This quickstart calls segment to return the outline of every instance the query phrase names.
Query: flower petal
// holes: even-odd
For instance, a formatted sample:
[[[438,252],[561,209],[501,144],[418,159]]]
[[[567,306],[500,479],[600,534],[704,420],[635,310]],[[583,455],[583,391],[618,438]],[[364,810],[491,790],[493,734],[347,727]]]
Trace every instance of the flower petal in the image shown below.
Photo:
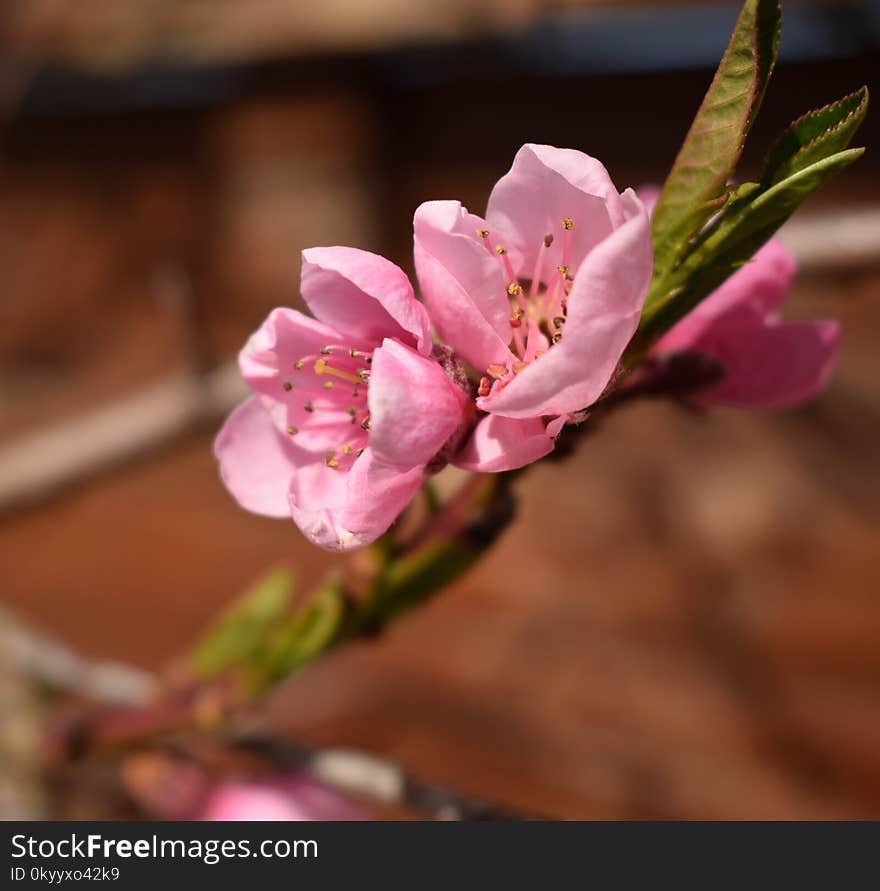
[[[457,201],[432,201],[421,204],[414,216],[414,258],[420,290],[430,310],[431,318],[440,337],[475,368],[484,369],[491,363],[504,363],[509,354],[507,345],[510,340],[510,305],[506,295],[504,268],[499,257],[489,252],[476,233],[486,226],[485,221],[469,212]]]
[[[297,473],[291,480],[290,507],[295,523],[309,539],[326,550],[335,551],[352,550],[372,543],[388,529],[419,489],[424,479],[424,467],[418,466],[404,472],[376,460],[369,447],[356,460],[347,474],[320,464],[314,464]]]
[[[725,369],[725,377],[717,384],[694,396],[694,401],[703,404],[721,404],[743,407],[779,408],[794,405],[813,397],[826,385],[836,361],[839,326],[834,322],[769,323],[750,306],[745,306],[736,312],[729,312],[713,327],[707,330],[691,349],[720,360]]]
[[[201,806],[197,815],[200,821],[350,821],[365,819],[365,814],[354,803],[304,772],[287,775],[274,776],[266,780],[246,782],[227,781],[213,788]]]
[[[319,247],[303,251],[301,294],[315,317],[345,335],[375,344],[385,337],[396,337],[417,347],[426,356],[431,350],[430,323],[424,306],[416,300],[409,279],[399,267],[379,255],[349,247]]]
[[[214,443],[214,452],[219,462],[221,479],[228,490],[243,508],[254,513],[272,517],[286,517],[290,515],[287,494],[291,479],[304,456],[277,431],[269,415],[258,398],[253,397],[238,406],[227,418]]]
[[[554,449],[555,439],[548,434],[542,418],[513,419],[494,415],[486,415],[478,424],[453,463],[462,469],[484,472],[499,472],[520,468],[550,453]]]
[[[566,414],[588,407],[599,397],[609,381],[637,325],[651,278],[653,254],[647,213],[632,191],[628,190],[622,197],[626,221],[590,252],[578,271],[568,302],[568,312],[562,339],[543,356],[531,363],[503,389],[495,388],[489,396],[478,399],[477,406],[488,412],[516,418]]]
[[[625,219],[620,197],[604,166],[597,160],[579,151],[543,145],[527,144],[518,151],[510,171],[497,182],[490,196],[486,216],[490,231],[499,230],[511,241],[507,246],[521,258],[517,271],[522,278],[532,279],[545,235],[554,235],[552,246],[545,250],[540,272],[540,279],[546,282],[558,265],[564,262],[576,269],[591,249],[607,237]],[[574,228],[565,233],[561,222],[571,218]],[[570,241],[570,252],[564,257],[565,239]]]
[[[436,455],[461,423],[466,399],[465,394],[452,383],[438,363],[393,340],[386,339],[382,346],[374,352],[368,398],[371,419],[370,434],[370,448],[378,461],[403,468],[426,464]]]

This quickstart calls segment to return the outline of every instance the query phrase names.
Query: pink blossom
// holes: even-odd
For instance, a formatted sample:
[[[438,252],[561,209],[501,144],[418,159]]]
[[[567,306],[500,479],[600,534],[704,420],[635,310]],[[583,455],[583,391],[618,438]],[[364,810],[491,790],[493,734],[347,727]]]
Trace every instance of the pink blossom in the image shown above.
[[[419,206],[414,219],[415,262],[420,287],[439,336],[482,375],[476,406],[485,413],[456,463],[469,469],[498,471],[520,467],[552,451],[554,439],[570,416],[593,403],[607,386],[638,323],[653,267],[648,215],[632,190],[619,194],[601,163],[579,151],[527,144],[518,151],[511,170],[497,182],[490,196],[485,219],[469,212],[457,201],[432,201]]]
[[[651,356],[660,357],[682,351],[697,352],[720,361],[725,374],[720,381],[695,394],[691,400],[701,404],[724,404],[733,406],[774,408],[792,405],[811,398],[826,385],[836,361],[839,325],[832,321],[804,322],[781,322],[780,311],[790,289],[796,270],[795,257],[776,239],[767,243],[748,264],[739,270],[663,336],[651,350]]]
[[[429,320],[423,305],[416,300],[408,278],[398,267],[378,255],[350,248],[332,247],[303,251],[301,293],[315,319],[285,307],[274,310],[245,346],[238,359],[242,373],[255,395],[233,411],[215,441],[223,483],[246,510],[272,517],[290,516],[306,536],[327,550],[345,550],[366,545],[385,532],[423,483],[427,466],[462,427],[466,397],[433,358]]]
[[[366,814],[351,801],[306,774],[295,775],[257,782],[226,782],[210,791],[195,819],[206,821],[349,821],[366,819]]]

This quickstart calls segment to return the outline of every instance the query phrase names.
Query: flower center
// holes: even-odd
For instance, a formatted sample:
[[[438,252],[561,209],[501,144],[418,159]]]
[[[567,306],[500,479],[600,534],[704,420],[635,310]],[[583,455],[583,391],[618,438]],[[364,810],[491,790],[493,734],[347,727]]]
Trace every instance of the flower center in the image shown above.
[[[502,244],[491,245],[489,229],[478,229],[476,234],[488,251],[498,258],[504,269],[507,296],[511,309],[509,321],[511,332],[510,346],[512,357],[505,365],[495,364],[489,366],[479,384],[479,396],[488,396],[493,389],[500,390],[516,375],[562,339],[567,312],[567,301],[574,279],[571,267],[572,235],[575,221],[569,217],[560,221],[560,232],[545,234],[539,245],[531,279],[521,279],[516,275],[507,250]],[[558,235],[562,241],[562,261],[548,277],[544,272],[548,251]]]
[[[370,377],[371,353],[343,345],[331,344],[321,348],[318,354],[304,356],[294,362],[291,379],[283,381],[282,388],[287,395],[285,401],[302,398],[302,403],[295,401],[290,405],[297,418],[304,411],[303,420],[297,425],[289,424],[285,431],[306,447],[314,444],[315,440],[340,440],[326,448],[324,462],[330,468],[347,470],[367,447],[370,418],[367,399]],[[296,390],[296,397],[290,396]]]

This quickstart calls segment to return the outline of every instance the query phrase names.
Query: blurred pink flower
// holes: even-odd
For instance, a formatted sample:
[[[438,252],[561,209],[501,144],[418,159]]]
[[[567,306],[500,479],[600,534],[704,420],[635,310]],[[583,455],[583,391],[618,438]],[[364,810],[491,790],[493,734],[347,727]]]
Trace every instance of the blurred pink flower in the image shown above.
[[[527,144],[518,151],[511,170],[497,182],[490,196],[485,219],[468,212],[458,201],[432,201],[419,206],[414,219],[415,262],[420,287],[439,336],[483,375],[476,404],[486,413],[455,463],[468,469],[498,471],[522,466],[552,451],[555,437],[570,415],[591,405],[607,386],[638,323],[653,267],[648,215],[632,189],[619,195],[603,165],[579,151]]]
[[[696,352],[716,359],[724,368],[722,380],[694,394],[691,399],[698,404],[724,404],[733,406],[775,408],[796,404],[812,397],[826,385],[836,361],[839,325],[832,321],[782,323],[779,313],[791,287],[797,265],[790,252],[775,238],[758,252],[750,263],[740,269],[663,336],[652,348],[650,356],[659,357],[682,351]]]
[[[285,307],[274,310],[242,350],[239,361],[242,374],[255,394],[231,413],[214,444],[222,479],[242,508],[275,518],[290,515],[305,535],[326,550],[345,550],[366,545],[386,531],[423,483],[427,466],[463,425],[466,397],[431,356],[432,348],[429,320],[424,306],[415,299],[409,280],[397,266],[377,255],[351,248],[333,247],[303,251],[301,293],[315,319]]]
[[[351,801],[306,774],[295,775],[257,782],[228,782],[214,788],[208,795],[195,819],[207,821],[347,821],[368,819],[366,814]]]

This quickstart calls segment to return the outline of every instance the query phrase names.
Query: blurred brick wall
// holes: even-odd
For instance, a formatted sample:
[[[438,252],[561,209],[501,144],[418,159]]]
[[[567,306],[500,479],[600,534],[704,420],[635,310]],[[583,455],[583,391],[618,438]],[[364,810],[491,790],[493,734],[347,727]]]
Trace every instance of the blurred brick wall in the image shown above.
[[[697,417],[666,406],[643,406],[613,420],[568,463],[536,469],[521,485],[521,519],[482,565],[445,596],[374,644],[355,646],[291,682],[273,699],[274,716],[290,731],[313,743],[361,745],[398,758],[421,776],[525,811],[565,817],[880,817],[880,581],[876,551],[880,521],[878,360],[880,263],[801,280],[790,306],[794,316],[838,316],[845,324],[841,369],[827,396],[798,412],[769,416],[722,412]],[[620,186],[660,177],[706,82],[698,75],[560,82],[450,84],[410,90],[378,89],[337,75],[259,85],[215,107],[15,120],[5,127],[0,183],[0,435],[6,440],[119,397],[176,369],[204,369],[230,358],[270,307],[295,301],[299,250],[311,244],[344,243],[380,250],[409,266],[410,218],[416,203],[429,197],[457,197],[477,208],[521,141],[532,139],[584,146],[607,161]],[[4,600],[89,652],[155,665],[179,652],[214,611],[270,564],[289,561],[307,585],[331,559],[306,545],[289,524],[250,517],[237,509],[217,482],[208,429],[30,508],[0,517]],[[824,101],[863,80],[855,64],[781,70],[765,114],[773,129],[805,107],[819,83]],[[876,163],[867,158],[812,205],[880,202]]]

